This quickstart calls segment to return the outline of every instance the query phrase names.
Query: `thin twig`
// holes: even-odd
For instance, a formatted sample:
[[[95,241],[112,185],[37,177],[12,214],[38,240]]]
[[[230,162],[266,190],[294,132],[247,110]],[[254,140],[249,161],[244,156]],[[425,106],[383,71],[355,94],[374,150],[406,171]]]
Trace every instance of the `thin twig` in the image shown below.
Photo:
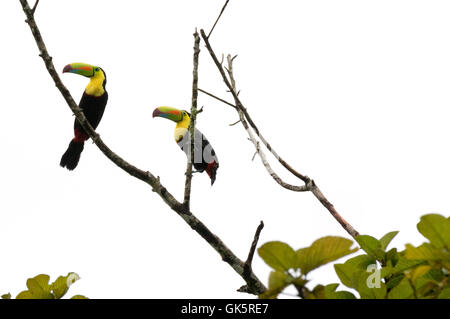
[[[31,10],[31,14],[34,16],[36,9],[39,3],[39,0],[36,0],[36,1],[32,9]]]
[[[105,156],[122,169],[131,175],[145,182],[151,186],[153,191],[157,193],[170,208],[175,212],[196,232],[212,247],[218,252],[224,262],[228,263],[233,269],[238,274],[251,286],[254,294],[258,294],[263,292],[267,289],[252,271],[250,278],[244,278],[243,273],[245,264],[213,233],[193,214],[189,211],[186,212],[183,205],[175,199],[165,187],[160,183],[160,179],[149,172],[141,170],[130,164],[115,153],[105,144],[86,119],[83,113],[73,99],[69,91],[64,85],[55,69],[54,65],[43,40],[41,34],[32,14],[32,10],[29,6],[27,0],[19,0],[27,19],[26,21],[30,28],[46,67],[56,86],[73,112],[85,131]]]
[[[206,91],[201,89],[202,88],[198,88],[198,92],[199,91],[222,102],[223,103],[228,105],[236,109],[236,106],[235,105],[224,100]]]
[[[262,135],[250,116],[246,109],[241,102],[235,88],[227,77],[224,70],[211,46],[209,41],[204,32],[204,30],[200,30],[201,35],[209,52],[221,75],[224,82],[235,100],[236,109],[240,117],[242,125],[248,133],[250,139],[254,145],[266,169],[276,182],[283,187],[293,191],[299,191],[300,188],[303,191],[311,191],[314,195],[331,214],[352,237],[356,237],[360,234],[339,214],[331,203],[323,194],[312,179],[305,175],[301,174],[294,169],[284,160],[280,157]],[[258,145],[249,127],[249,125],[270,152],[280,163],[284,167],[295,176],[304,182],[305,186],[288,187],[294,185],[285,184],[270,168],[264,154],[260,149],[258,152]],[[229,58],[228,73],[232,72],[232,59]],[[233,77],[230,81],[234,81]]]
[[[219,15],[216,20],[208,35],[208,39],[209,38],[215,27],[223,13],[225,9],[228,4],[229,0],[227,0],[221,10]]]
[[[192,183],[192,170],[193,162],[195,158],[194,153],[195,149],[194,144],[195,130],[195,126],[197,111],[198,85],[198,70],[200,47],[199,49],[200,38],[196,29],[194,36],[194,43],[193,66],[193,73],[192,96],[191,114],[190,121],[188,131],[190,138],[190,146],[187,166],[186,171],[185,189],[183,205],[187,211],[190,209],[190,199]]]
[[[239,120],[233,123],[229,124],[229,126],[234,126],[239,123],[241,122],[240,118]]]
[[[263,221],[261,221],[255,233],[253,242],[249,251],[248,257],[245,263],[244,268],[244,276],[246,276],[250,274],[252,267],[252,262],[254,254],[260,235],[261,232],[264,227],[264,225]]]
[[[241,102],[235,90],[233,90],[231,84],[228,80],[223,70],[222,66],[218,61],[217,57],[212,48],[203,30],[201,30],[200,33],[205,42],[207,49],[220,72],[225,83],[236,102],[236,108],[240,109],[243,113],[248,122],[257,135],[261,140],[266,147],[283,166],[294,175],[300,179],[306,184],[308,184],[310,180],[307,176],[301,174],[295,170],[285,161],[279,156],[267,141],[262,135],[254,122]]]
[[[261,221],[255,233],[253,241],[251,245],[247,259],[244,265],[244,271],[243,276],[246,277],[250,275],[252,271],[252,264],[253,258],[260,235],[261,232],[264,227],[264,225],[263,221]],[[251,289],[248,285],[244,285],[238,289],[239,292],[243,292],[252,293]]]
[[[284,182],[275,172],[267,160],[265,154],[259,146],[259,143],[254,136],[252,131],[249,126],[241,109],[241,103],[236,96],[235,100],[237,108],[236,109],[238,113],[241,122],[247,132],[249,139],[255,147],[256,151],[260,158],[264,166],[271,177],[281,186],[289,190],[299,192],[309,191],[308,185],[294,185]],[[224,78],[223,78],[230,90],[235,97],[236,87],[236,82],[234,78],[233,71],[233,58],[229,55],[227,56],[228,66],[227,71],[229,75],[229,81],[222,68],[220,68]],[[208,50],[211,48],[208,42],[207,46]]]

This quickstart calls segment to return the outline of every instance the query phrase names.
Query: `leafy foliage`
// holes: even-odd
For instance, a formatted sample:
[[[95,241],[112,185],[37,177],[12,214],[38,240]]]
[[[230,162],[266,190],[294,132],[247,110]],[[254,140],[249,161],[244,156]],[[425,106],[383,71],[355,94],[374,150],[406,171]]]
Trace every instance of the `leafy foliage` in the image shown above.
[[[356,251],[357,248],[351,249],[353,242],[345,238],[333,236],[328,236],[316,240],[311,246],[295,250],[287,244],[280,242],[269,242],[261,246],[258,250],[260,256],[274,271],[270,274],[269,279],[268,290],[259,297],[264,298],[276,298],[288,285],[293,285],[299,290],[299,294],[307,293],[310,297],[330,295],[345,296],[334,291],[337,287],[332,288],[319,287],[314,291],[307,291],[304,288],[308,281],[305,276],[311,271],[319,267]]]
[[[429,214],[421,217],[420,221],[417,225],[417,229],[428,241],[415,248],[412,244],[406,244],[405,250],[399,252],[396,248],[388,249],[390,243],[398,233],[398,231],[389,232],[379,240],[369,235],[361,235],[354,238],[364,253],[348,259],[343,263],[334,263],[334,269],[342,284],[358,293],[360,299],[450,299],[450,218],[435,214]],[[317,285],[311,289],[307,286],[309,282],[307,276],[310,272],[319,267],[355,252],[359,248],[352,248],[353,241],[345,238],[329,236],[316,240],[311,246],[295,250],[285,243],[277,241],[264,244],[257,250],[260,256],[273,270],[269,277],[268,290],[258,297],[263,298],[277,298],[280,293],[289,286],[295,286],[299,297],[307,299],[355,299],[355,295],[349,291],[336,291],[340,283],[333,283],[326,285]]]
[[[71,272],[66,276],[59,276],[53,283],[49,284],[50,278],[47,274],[41,274],[27,280],[26,285],[28,289],[21,292],[16,296],[16,299],[61,299],[67,292],[70,286],[76,281],[81,278],[75,273]],[[87,299],[89,298],[79,295],[75,295],[70,299]],[[2,299],[11,299],[11,293],[6,294],[2,295]]]

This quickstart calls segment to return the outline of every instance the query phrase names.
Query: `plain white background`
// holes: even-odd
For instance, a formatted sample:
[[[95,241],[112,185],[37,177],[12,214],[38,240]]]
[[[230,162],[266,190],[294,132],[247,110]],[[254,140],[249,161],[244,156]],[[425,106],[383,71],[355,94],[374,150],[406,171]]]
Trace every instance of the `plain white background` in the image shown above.
[[[448,216],[450,211],[449,184],[450,26],[448,1],[232,1],[210,39],[217,54],[238,54],[234,71],[243,102],[272,146],[297,169],[315,180],[340,213],[361,233],[379,237],[392,230],[401,231],[392,244],[402,250],[405,243],[419,244],[423,239],[415,227],[421,215],[434,212]],[[26,278],[45,272],[55,278],[74,270],[82,277],[68,292],[95,298],[247,298],[251,296],[235,292],[244,281],[145,184],[115,167],[90,141],[86,145],[79,165],[73,173],[59,167],[59,161],[72,136],[73,116],[46,71],[18,1],[0,1],[1,64],[0,251],[0,292],[15,295],[25,288]],[[207,0],[127,1],[41,1],[35,16],[57,70],[74,61],[102,66],[108,75],[109,102],[98,131],[109,146],[128,161],[161,177],[161,181],[178,199],[183,196],[186,159],[173,140],[173,122],[151,118],[153,108],[163,105],[189,109],[191,98],[193,32],[195,27],[209,30],[224,2]],[[192,211],[240,257],[245,259],[259,220],[266,222],[259,243],[281,239],[296,249],[310,245],[315,239],[327,235],[349,236],[310,193],[293,193],[280,188],[267,174],[258,158],[252,161],[254,150],[241,126],[228,126],[238,118],[234,110],[200,93],[199,104],[205,108],[196,125],[207,137],[219,155],[220,167],[215,185],[211,187],[205,173],[193,176]],[[232,100],[202,43],[199,87]],[[88,80],[72,74],[63,74],[62,78],[77,102]],[[331,264],[311,273],[312,284],[338,282]],[[254,272],[267,283],[269,268],[255,255]],[[272,161],[274,168],[289,182],[298,183]]]

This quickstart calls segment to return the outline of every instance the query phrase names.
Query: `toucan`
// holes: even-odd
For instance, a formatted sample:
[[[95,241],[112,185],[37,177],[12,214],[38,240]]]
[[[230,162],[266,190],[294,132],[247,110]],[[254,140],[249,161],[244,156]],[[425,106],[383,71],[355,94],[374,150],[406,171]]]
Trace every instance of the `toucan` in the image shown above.
[[[95,66],[83,63],[74,63],[66,65],[63,69],[63,73],[69,72],[81,75],[90,78],[90,81],[85,90],[79,103],[79,105],[91,126],[96,129],[103,115],[108,99],[108,94],[105,88],[106,84],[106,75],[103,69],[98,66]],[[77,119],[75,119],[74,126],[74,137],[71,141],[66,151],[63,155],[60,162],[60,166],[68,169],[69,170],[74,170],[77,166],[84,147],[84,142],[89,139],[88,133],[86,133]]]
[[[219,164],[216,154],[210,143],[200,131],[195,128],[194,135],[194,153],[193,166],[197,172],[201,172],[206,171],[211,180],[211,185],[213,185],[216,178],[216,174]],[[166,106],[157,107],[153,112],[153,118],[158,117],[162,117],[173,121],[177,123],[174,135],[175,140],[178,145],[186,154],[189,160],[190,156],[190,147],[191,147],[189,127],[191,114],[184,110],[178,110],[178,109]]]

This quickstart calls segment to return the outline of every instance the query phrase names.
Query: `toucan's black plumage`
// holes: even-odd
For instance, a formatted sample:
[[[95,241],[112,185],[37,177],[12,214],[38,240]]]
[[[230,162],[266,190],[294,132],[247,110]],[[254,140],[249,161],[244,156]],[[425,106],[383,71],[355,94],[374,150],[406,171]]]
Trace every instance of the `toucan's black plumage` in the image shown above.
[[[206,171],[210,177],[211,181],[211,185],[215,182],[217,169],[218,169],[219,165],[218,159],[214,150],[209,142],[205,136],[196,128],[194,131],[194,155],[193,166],[198,172],[202,172]],[[190,133],[188,130],[184,135],[182,139],[177,142],[180,148],[185,152],[187,157],[190,158],[190,144],[191,146],[190,137]]]
[[[193,167],[199,172],[206,171],[211,180],[211,185],[215,183],[217,171],[219,167],[219,162],[215,152],[211,145],[204,135],[199,130],[195,128],[194,133],[194,150]],[[190,150],[191,142],[189,129],[190,121],[190,115],[187,111],[165,106],[162,106],[155,109],[153,113],[153,117],[164,117],[177,123],[174,134],[175,140],[179,146],[186,154],[189,160],[191,156]]]
[[[80,101],[79,105],[91,126],[96,129],[99,124],[104,112],[108,98],[108,94],[105,87],[106,85],[106,74],[101,68],[80,63],[73,63],[65,67],[63,72],[70,72],[80,74],[91,78],[90,82],[84,92]],[[74,134],[75,136],[71,141],[66,151],[61,158],[60,165],[67,168],[69,170],[74,170],[77,166],[84,147],[84,143],[89,137],[77,119],[75,119],[74,126]]]

